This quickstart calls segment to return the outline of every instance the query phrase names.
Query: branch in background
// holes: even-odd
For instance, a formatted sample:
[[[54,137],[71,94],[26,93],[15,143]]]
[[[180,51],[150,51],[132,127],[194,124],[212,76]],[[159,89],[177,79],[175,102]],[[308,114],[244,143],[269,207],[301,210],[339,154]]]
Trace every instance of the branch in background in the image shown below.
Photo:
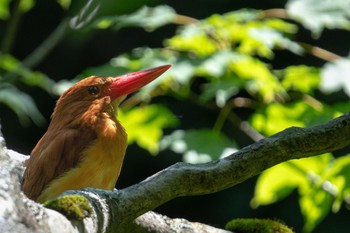
[[[306,52],[316,57],[329,62],[332,62],[336,60],[341,58],[340,56],[336,54],[322,48],[315,46],[302,42],[298,42],[299,45],[303,47]]]
[[[307,43],[301,42],[297,42],[307,53],[311,54],[311,55],[326,61],[331,62],[336,60],[340,58],[340,56],[336,54],[324,49]],[[264,10],[261,14],[260,19],[266,18],[278,18],[286,20],[294,20],[289,17],[288,12],[286,9],[267,9],[269,10]]]
[[[288,15],[288,11],[286,9],[280,8],[276,8],[274,9],[268,9],[263,11],[260,16],[261,19],[266,18],[277,18],[286,19],[290,19]]]

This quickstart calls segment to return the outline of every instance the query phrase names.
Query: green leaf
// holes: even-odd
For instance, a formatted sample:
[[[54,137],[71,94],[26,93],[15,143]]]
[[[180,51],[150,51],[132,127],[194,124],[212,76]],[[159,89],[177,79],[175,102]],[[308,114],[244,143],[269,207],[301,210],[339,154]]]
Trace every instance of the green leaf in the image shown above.
[[[297,30],[296,26],[279,19],[269,19],[263,20],[259,19],[259,11],[243,9],[243,10],[227,13],[223,15],[215,14],[196,24],[186,25],[178,34],[167,41],[167,45],[176,50],[188,52],[196,55],[201,58],[212,55],[219,51],[223,50],[234,49],[242,54],[251,55],[258,55],[267,58],[272,58],[274,54],[272,49],[277,48],[282,48],[287,49],[295,53],[300,54],[304,51],[299,45],[284,35],[295,34]]]
[[[10,4],[10,1],[12,0],[4,0],[0,1],[0,19],[5,20],[9,18],[10,14],[9,8]]]
[[[168,148],[176,153],[184,154],[183,161],[190,163],[203,163],[211,161],[231,154],[236,151],[236,146],[234,142],[233,142],[220,132],[207,129],[201,129],[197,130],[185,130],[187,131],[179,130],[175,131],[170,135],[164,137],[161,142],[161,149],[163,150]]]
[[[320,188],[310,188],[307,193],[300,196],[299,203],[301,207],[301,211],[304,218],[305,223],[303,227],[303,232],[311,232],[325,217],[329,212],[331,208],[332,202],[332,196]]]
[[[323,154],[325,155],[296,160],[292,160],[275,166],[263,172],[259,177],[256,184],[254,196],[250,204],[255,208],[261,205],[266,205],[274,203],[281,200],[289,195],[293,190],[297,188],[302,189],[306,189],[310,187],[310,183],[319,181],[315,179],[315,174],[322,173],[323,169],[325,169],[330,161],[332,160],[332,156],[329,154]]]
[[[243,58],[241,55],[231,50],[222,50],[224,51],[219,51],[203,60],[199,67],[200,71],[198,72],[202,75],[215,77],[213,78],[217,79],[219,77],[220,77],[224,76],[227,71],[230,64]]]
[[[268,58],[273,58],[273,48],[281,48],[289,50],[295,54],[302,55],[305,50],[297,43],[284,36],[282,32],[278,31],[273,28],[263,25],[260,27],[253,27],[248,30],[248,36],[242,40],[242,43],[237,50],[245,54],[252,54],[256,53],[260,56]]]
[[[125,27],[140,27],[144,28],[148,31],[152,31],[160,27],[173,22],[176,16],[176,13],[173,8],[165,5],[161,5],[153,8],[145,6],[139,10],[133,13],[128,15],[114,16],[103,17],[99,18],[94,22],[94,26],[101,29],[112,28],[116,30]]]
[[[174,36],[170,39],[166,41],[167,45],[176,50],[181,51],[186,51],[195,54],[200,57],[205,57],[217,52],[218,48],[216,43],[213,39],[208,36],[204,25],[200,24],[190,24],[189,26],[183,27],[179,34]]]
[[[71,0],[56,0],[61,7],[66,10],[68,9],[71,4]]]
[[[350,59],[341,58],[331,63],[327,63],[322,70],[321,75],[321,84],[320,89],[325,93],[330,93],[338,91],[342,89],[343,89],[346,94],[350,97],[350,83],[349,79],[350,69]]]
[[[16,87],[9,84],[4,84],[0,89],[0,102],[6,105],[15,112],[19,119],[21,124],[26,127],[30,122],[29,119],[31,119],[35,124],[39,125],[43,125],[45,121],[44,117],[41,114],[37,108],[35,102],[30,96],[23,92],[19,91]]]
[[[330,154],[322,154],[324,155],[297,160],[292,160],[275,166],[263,172],[259,177],[255,189],[255,194],[250,204],[255,208],[261,205],[266,205],[274,203],[283,199],[290,194],[293,190],[298,189],[300,197],[299,202],[302,214],[305,220],[304,231],[309,232],[329,213],[332,202],[332,195],[324,189],[325,179],[324,172],[334,160],[333,156]]]
[[[136,143],[142,148],[146,149],[152,154],[158,153],[159,149],[159,142],[163,134],[163,129],[169,127],[175,126],[178,122],[177,118],[172,114],[170,110],[163,106],[159,105],[149,105],[145,106],[142,106],[128,110],[120,109],[118,115],[118,119],[122,124],[125,128],[128,134],[128,144]]]
[[[51,93],[51,89],[54,85],[54,81],[49,78],[44,74],[40,72],[30,70],[22,66],[21,62],[12,56],[7,54],[3,55],[0,55],[0,68],[8,72],[6,77],[2,77],[7,81],[12,83],[16,81],[19,81],[29,86],[36,86],[41,88],[45,90],[50,93]]]
[[[299,91],[303,93],[306,93],[311,94],[313,90],[317,89],[319,87],[320,83],[320,72],[318,68],[311,67],[303,65],[299,65],[301,66],[291,66],[287,67],[284,71],[284,76],[281,83],[282,83],[283,87],[288,90],[294,90]]]
[[[269,103],[274,101],[276,96],[285,97],[286,94],[284,89],[277,78],[269,69],[266,64],[259,60],[246,56],[234,62],[230,65],[230,69],[240,78],[246,81],[245,87],[250,94],[254,95],[258,94],[262,98],[264,102]]]
[[[348,200],[350,192],[350,155],[346,155],[335,159],[332,165],[326,172],[325,178],[329,181],[329,184],[335,185],[333,186],[327,186],[333,188],[333,193],[337,194],[336,195],[336,198],[333,204],[332,209],[333,212],[338,212],[340,208],[343,201],[348,202]]]
[[[20,3],[19,8],[22,12],[26,12],[33,8],[35,4],[35,0],[21,0]]]
[[[231,80],[221,80],[223,81],[209,83],[203,87],[205,87],[200,97],[201,100],[205,102],[213,98],[215,98],[216,105],[221,108],[225,106],[226,102],[234,95],[238,93],[239,89],[239,85],[237,85],[237,81]]]
[[[332,107],[319,103],[319,104],[315,106],[303,101],[298,102],[285,104],[274,103],[257,110],[251,118],[250,122],[255,129],[267,136],[269,136],[281,131],[289,127],[295,126],[298,127],[306,127],[315,125],[320,124],[334,118],[339,116],[343,112],[350,111],[350,105],[347,103],[332,106]]]
[[[319,37],[322,32],[325,28],[332,29],[341,29],[350,30],[350,1],[346,0],[318,1],[320,0],[291,0],[287,2],[286,8],[290,17],[302,23],[304,27],[310,29],[315,37]]]

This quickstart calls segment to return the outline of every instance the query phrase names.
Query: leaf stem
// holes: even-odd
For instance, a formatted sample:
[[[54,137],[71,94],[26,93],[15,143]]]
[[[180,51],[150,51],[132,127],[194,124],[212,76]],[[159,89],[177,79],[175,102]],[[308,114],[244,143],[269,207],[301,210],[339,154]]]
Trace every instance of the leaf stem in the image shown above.
[[[1,47],[1,51],[6,54],[6,53],[10,53],[13,47],[13,46],[18,30],[21,19],[22,13],[19,7],[20,3],[20,0],[14,0],[13,6],[13,10],[12,15],[13,15],[10,19],[7,26],[6,31],[4,34],[5,35],[2,42]]]
[[[336,54],[324,49],[304,42],[298,42],[299,45],[304,48],[305,51],[314,56],[326,61],[331,62],[341,58],[340,56]]]

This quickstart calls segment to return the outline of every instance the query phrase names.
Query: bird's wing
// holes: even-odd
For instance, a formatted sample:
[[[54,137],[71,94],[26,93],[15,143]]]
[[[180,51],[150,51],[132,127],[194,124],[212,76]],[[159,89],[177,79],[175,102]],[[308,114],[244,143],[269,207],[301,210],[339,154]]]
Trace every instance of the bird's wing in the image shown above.
[[[27,162],[27,167],[24,174],[22,184],[22,188],[25,194],[31,199],[35,200],[52,180],[60,176],[65,172],[76,166],[82,158],[81,157],[82,151],[92,143],[97,137],[95,133],[89,130],[66,129],[55,132],[48,131],[41,139],[33,150],[30,157]]]

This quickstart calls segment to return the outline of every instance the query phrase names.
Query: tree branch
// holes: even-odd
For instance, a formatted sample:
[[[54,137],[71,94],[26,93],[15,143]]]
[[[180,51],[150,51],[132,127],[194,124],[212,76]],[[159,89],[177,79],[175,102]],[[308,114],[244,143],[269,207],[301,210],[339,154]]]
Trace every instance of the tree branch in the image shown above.
[[[135,219],[145,213],[177,197],[207,194],[219,191],[233,186],[244,181],[277,164],[292,159],[303,158],[337,150],[350,145],[350,114],[346,114],[325,124],[304,129],[295,127],[289,128],[271,137],[259,141],[223,159],[204,164],[195,165],[182,163],[175,164],[167,168],[139,183],[122,190],[112,191],[93,189],[85,189],[81,191],[68,191],[63,195],[78,194],[85,196],[90,202],[94,210],[92,216],[81,221],[72,222],[76,229],[85,229],[89,225],[101,232],[129,232]]]
[[[346,114],[325,124],[304,129],[295,127],[289,128],[273,136],[260,141],[244,148],[226,158],[204,164],[195,164],[177,163],[163,170],[139,183],[119,191],[103,191],[89,188],[87,193],[78,191],[72,192],[85,195],[88,193],[93,194],[101,199],[100,203],[105,203],[110,212],[110,216],[118,216],[109,227],[121,232],[129,227],[129,224],[137,217],[177,197],[186,196],[200,195],[212,193],[231,187],[244,181],[279,163],[292,159],[298,159],[333,151],[340,149],[350,144],[350,114]]]

